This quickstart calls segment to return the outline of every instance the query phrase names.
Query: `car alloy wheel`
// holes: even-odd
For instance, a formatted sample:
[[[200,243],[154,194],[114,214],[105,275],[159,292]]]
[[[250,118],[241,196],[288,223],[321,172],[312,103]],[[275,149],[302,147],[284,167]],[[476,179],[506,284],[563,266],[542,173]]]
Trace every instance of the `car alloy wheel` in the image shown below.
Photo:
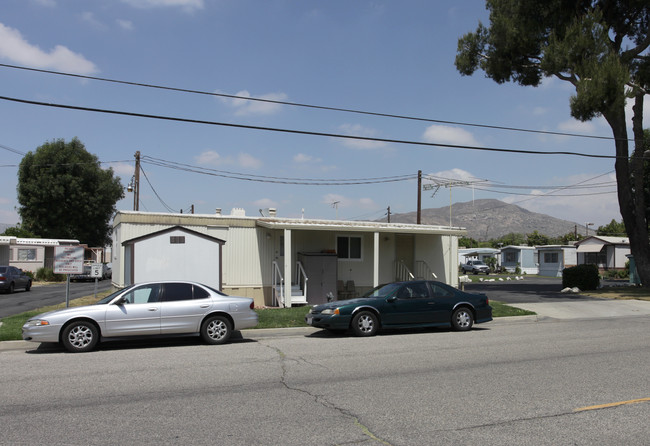
[[[202,338],[209,344],[221,344],[226,342],[230,337],[232,329],[229,320],[222,316],[215,316],[207,319],[202,325],[201,334]]]
[[[62,341],[66,349],[72,352],[84,352],[92,350],[98,342],[99,334],[97,329],[92,323],[84,321],[74,322],[66,327],[62,336]]]

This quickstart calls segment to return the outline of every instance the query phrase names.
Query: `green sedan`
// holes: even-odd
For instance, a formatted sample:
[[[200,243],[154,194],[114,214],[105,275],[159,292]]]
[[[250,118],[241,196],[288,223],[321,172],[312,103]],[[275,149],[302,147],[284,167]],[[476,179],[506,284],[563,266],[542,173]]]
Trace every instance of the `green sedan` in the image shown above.
[[[484,294],[467,293],[440,282],[435,281],[415,280],[417,281],[395,282],[377,287],[359,298],[329,302],[330,303],[314,306],[306,316],[306,323],[314,327],[321,328],[334,332],[342,332],[352,329],[357,336],[374,336],[380,328],[449,327],[461,331],[470,330],[474,324],[492,321],[492,309],[489,305],[488,297]]]

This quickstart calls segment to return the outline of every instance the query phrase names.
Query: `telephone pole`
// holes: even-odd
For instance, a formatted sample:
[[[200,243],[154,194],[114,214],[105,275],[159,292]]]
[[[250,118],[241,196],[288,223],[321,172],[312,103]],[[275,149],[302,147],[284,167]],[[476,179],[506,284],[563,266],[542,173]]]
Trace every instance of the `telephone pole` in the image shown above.
[[[418,183],[417,204],[417,225],[421,224],[421,201],[422,179],[422,171],[418,169]]]
[[[140,165],[140,151],[136,151],[135,156],[135,167],[133,187],[134,193],[134,208],[133,206],[134,211],[139,211],[139,187]]]

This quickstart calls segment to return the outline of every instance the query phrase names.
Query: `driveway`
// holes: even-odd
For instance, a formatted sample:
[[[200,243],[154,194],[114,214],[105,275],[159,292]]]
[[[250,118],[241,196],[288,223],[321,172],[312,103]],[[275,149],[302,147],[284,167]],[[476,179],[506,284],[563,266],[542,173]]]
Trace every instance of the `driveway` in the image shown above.
[[[595,298],[579,294],[572,294],[562,293],[562,278],[530,277],[524,276],[523,280],[500,281],[497,279],[493,282],[485,281],[465,284],[465,290],[469,292],[481,292],[486,294],[491,300],[503,302],[516,307],[537,313],[539,318],[571,319],[645,316],[650,314],[650,302],[637,300],[614,300]]]

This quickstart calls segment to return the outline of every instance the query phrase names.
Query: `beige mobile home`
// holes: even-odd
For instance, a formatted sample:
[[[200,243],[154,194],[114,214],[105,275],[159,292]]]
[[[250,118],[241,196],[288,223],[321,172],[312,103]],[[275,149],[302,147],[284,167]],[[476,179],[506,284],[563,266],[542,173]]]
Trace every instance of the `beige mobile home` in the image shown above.
[[[257,306],[287,306],[318,303],[330,300],[358,295],[381,283],[416,278],[430,278],[457,286],[458,237],[466,234],[464,228],[408,224],[354,221],[279,218],[272,209],[268,217],[249,217],[240,209],[234,209],[231,215],[213,214],[178,214],[119,211],[114,218],[112,256],[114,284],[120,287],[137,280],[145,267],[147,279],[187,279],[190,270],[194,279],[218,288],[229,294],[253,297]],[[190,241],[181,238],[185,233],[191,237]],[[138,243],[151,238],[152,243]],[[157,268],[146,267],[155,263]]]

